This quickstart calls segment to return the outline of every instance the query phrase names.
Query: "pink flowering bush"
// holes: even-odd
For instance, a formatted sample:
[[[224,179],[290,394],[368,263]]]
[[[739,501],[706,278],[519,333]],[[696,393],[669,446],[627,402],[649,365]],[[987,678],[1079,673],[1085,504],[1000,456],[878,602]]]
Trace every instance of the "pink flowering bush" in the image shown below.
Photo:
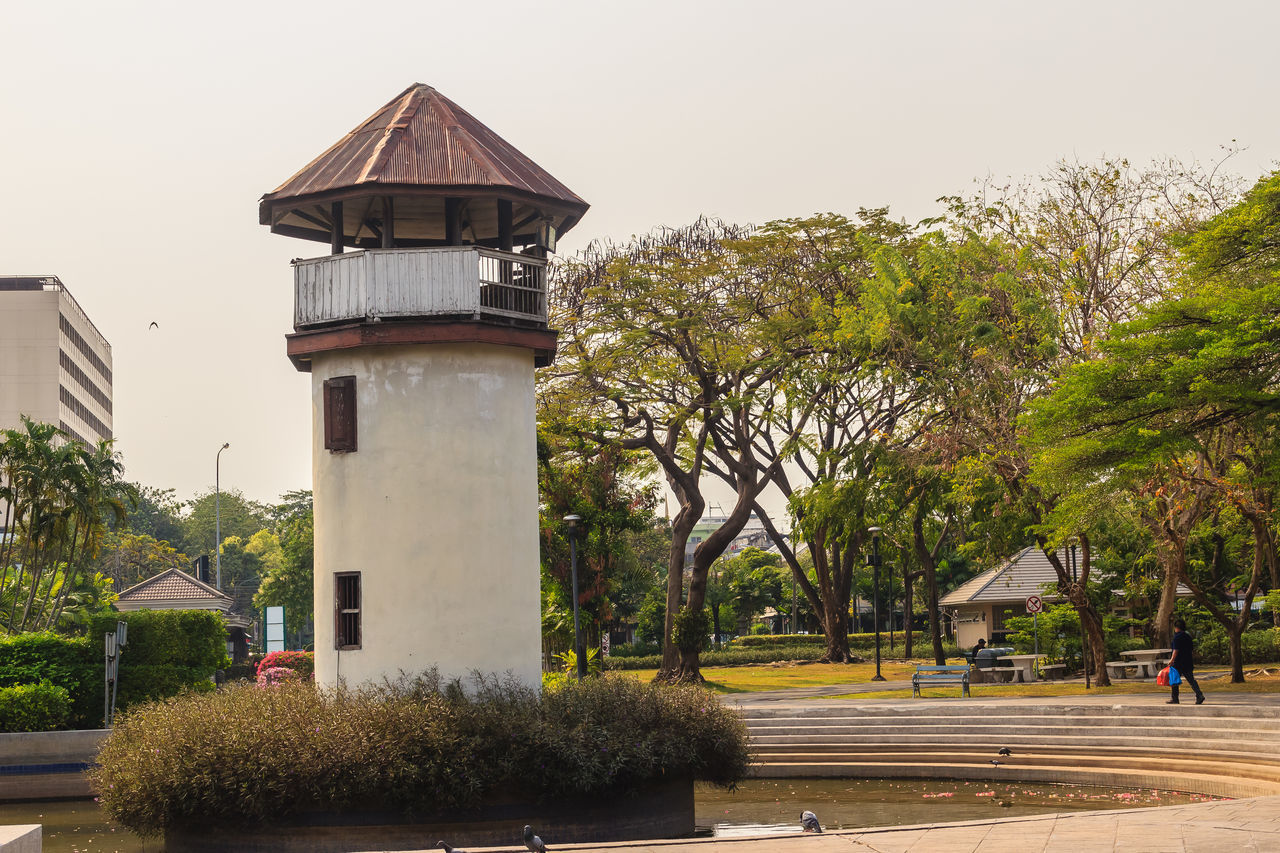
[[[295,671],[301,680],[307,680],[314,679],[314,653],[301,651],[280,651],[267,654],[259,664],[256,671],[260,681],[262,675],[265,670],[276,668],[286,668]]]
[[[290,668],[277,666],[259,670],[256,683],[260,686],[268,686],[291,681],[297,681],[301,680],[298,672]]]

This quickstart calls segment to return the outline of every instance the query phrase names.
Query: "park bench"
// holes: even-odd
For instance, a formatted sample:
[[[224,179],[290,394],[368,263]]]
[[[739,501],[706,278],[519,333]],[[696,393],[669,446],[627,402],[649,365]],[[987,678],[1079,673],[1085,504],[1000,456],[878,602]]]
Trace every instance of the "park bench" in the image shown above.
[[[1042,677],[1046,680],[1057,680],[1065,677],[1066,668],[1065,664],[1049,664],[1040,666],[1040,670]]]
[[[1135,661],[1129,660],[1124,661],[1111,661],[1105,663],[1109,676],[1114,679],[1124,679],[1132,677],[1128,672],[1132,669],[1135,673],[1141,669],[1141,665]]]
[[[962,688],[962,697],[970,696],[969,683],[970,669],[968,665],[917,665],[912,680],[914,697],[920,697],[921,686],[931,686],[939,684],[959,684]]]

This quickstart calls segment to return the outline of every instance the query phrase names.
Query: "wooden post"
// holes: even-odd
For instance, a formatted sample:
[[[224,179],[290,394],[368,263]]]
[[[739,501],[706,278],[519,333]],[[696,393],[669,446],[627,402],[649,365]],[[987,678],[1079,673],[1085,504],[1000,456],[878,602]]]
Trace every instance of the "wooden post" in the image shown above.
[[[394,198],[387,196],[382,199],[383,212],[382,237],[382,248],[389,249],[394,247]]]
[[[343,203],[340,201],[331,203],[330,217],[331,221],[331,254],[335,255],[343,253]]]
[[[504,251],[512,251],[514,247],[513,236],[513,204],[511,200],[499,199],[497,203],[498,233],[498,248]]]
[[[455,246],[461,245],[461,213],[462,199],[449,197],[445,201],[445,233],[446,245]]]

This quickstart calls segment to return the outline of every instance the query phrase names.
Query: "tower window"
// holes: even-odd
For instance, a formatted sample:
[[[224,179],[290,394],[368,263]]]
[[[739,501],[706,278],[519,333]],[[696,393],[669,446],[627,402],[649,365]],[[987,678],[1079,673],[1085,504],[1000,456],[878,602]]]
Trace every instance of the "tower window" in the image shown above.
[[[335,588],[335,650],[356,650],[361,648],[361,572],[344,572],[334,574]]]
[[[324,423],[324,445],[326,449],[335,452],[354,452],[357,448],[357,430],[355,380],[355,376],[342,376],[325,380],[323,388]]]

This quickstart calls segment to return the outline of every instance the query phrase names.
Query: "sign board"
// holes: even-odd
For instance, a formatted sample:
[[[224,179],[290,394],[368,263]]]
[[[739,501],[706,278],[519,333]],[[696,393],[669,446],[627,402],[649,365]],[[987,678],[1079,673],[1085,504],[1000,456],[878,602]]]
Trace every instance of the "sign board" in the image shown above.
[[[265,608],[264,623],[264,652],[268,653],[285,650],[285,616],[283,607],[276,606]]]
[[[611,645],[609,633],[607,630],[601,632],[601,656],[606,658],[610,656]]]
[[[1037,614],[1044,611],[1044,605],[1042,599],[1036,595],[1031,595],[1026,600],[1026,612],[1033,614]]]

